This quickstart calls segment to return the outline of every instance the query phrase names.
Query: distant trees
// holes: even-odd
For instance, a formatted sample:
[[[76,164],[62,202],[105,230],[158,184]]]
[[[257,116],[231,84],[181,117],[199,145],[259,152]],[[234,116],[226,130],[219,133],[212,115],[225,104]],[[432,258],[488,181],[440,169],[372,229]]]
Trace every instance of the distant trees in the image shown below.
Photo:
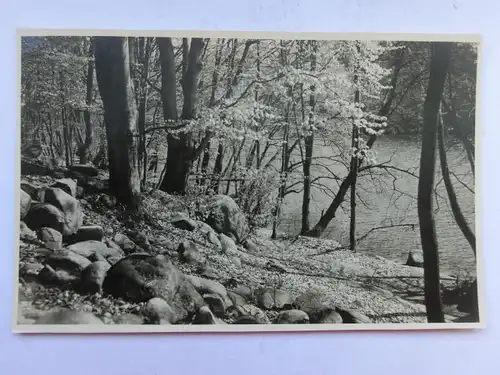
[[[103,104],[108,148],[109,166],[109,183],[110,189],[116,198],[133,210],[139,210],[141,201],[140,180],[138,165],[138,137],[137,130],[138,114],[134,97],[134,88],[130,73],[129,47],[127,38],[117,37],[95,37],[94,41],[96,74],[99,90]]]

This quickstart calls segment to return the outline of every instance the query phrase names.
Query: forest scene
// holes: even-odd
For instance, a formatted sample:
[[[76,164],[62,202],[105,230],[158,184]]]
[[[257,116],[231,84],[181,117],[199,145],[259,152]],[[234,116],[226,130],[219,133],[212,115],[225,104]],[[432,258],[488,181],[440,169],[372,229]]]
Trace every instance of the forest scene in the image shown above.
[[[351,40],[192,38],[99,36],[26,36],[21,38],[20,214],[17,324],[123,324],[127,325],[461,323],[479,322],[475,226],[475,138],[478,43],[456,42]]]

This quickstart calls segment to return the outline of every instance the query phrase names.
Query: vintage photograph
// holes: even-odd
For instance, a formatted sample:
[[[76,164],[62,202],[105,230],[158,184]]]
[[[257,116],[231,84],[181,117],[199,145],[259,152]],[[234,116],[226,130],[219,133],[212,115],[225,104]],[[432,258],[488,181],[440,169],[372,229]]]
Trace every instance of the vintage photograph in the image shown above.
[[[475,189],[478,85],[481,37],[366,37],[335,34],[184,32],[130,33],[19,31],[19,197],[19,231],[16,235],[16,290],[13,330],[20,332],[135,332],[206,331],[482,328],[481,259]]]

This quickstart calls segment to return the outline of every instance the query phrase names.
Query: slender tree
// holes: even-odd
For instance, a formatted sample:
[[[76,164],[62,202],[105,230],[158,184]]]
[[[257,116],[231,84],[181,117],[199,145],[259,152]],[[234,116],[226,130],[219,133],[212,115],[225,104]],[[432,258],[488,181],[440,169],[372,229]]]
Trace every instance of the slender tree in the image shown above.
[[[432,42],[431,47],[430,73],[423,114],[422,142],[418,191],[418,211],[420,231],[424,262],[424,288],[428,322],[433,323],[444,322],[444,318],[440,290],[440,279],[438,245],[436,234],[432,200],[435,178],[436,142],[440,105],[447,73],[449,68],[452,44],[448,42]]]
[[[140,192],[140,178],[138,168],[138,141],[137,126],[138,118],[133,83],[130,76],[129,49],[127,38],[119,37],[95,37],[94,44],[96,75],[100,94],[104,109],[104,120],[106,128],[108,151],[110,182],[110,189],[116,198],[131,209],[136,211],[140,210],[141,197]]]

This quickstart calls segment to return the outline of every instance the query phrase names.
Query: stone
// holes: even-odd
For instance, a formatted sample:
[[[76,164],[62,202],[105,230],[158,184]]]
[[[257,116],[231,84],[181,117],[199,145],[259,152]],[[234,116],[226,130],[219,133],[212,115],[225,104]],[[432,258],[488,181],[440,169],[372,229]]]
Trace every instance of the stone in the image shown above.
[[[45,192],[45,202],[58,208],[64,214],[64,221],[62,234],[66,236],[76,233],[83,223],[83,213],[79,201],[59,188],[48,188]]]
[[[327,307],[323,308],[325,309],[319,311],[314,317],[310,315],[310,323],[327,324],[342,324],[343,322],[342,316],[333,308]]]
[[[194,275],[185,275],[186,279],[188,279],[193,285],[200,294],[217,294],[224,298],[228,295],[225,287],[217,281],[205,279]]]
[[[66,248],[71,251],[87,258],[101,259],[105,259],[107,257],[104,255],[110,255],[108,252],[111,251],[111,256],[117,252],[108,248],[104,242],[92,240],[87,240],[89,241],[78,242],[71,245]]]
[[[175,213],[171,219],[170,221],[173,226],[177,228],[189,231],[193,231],[197,228],[197,224],[195,220],[190,219],[189,216],[184,213]]]
[[[20,189],[20,216],[21,220],[24,219],[28,212],[31,206],[31,203],[32,199],[30,195],[24,191]]]
[[[88,241],[92,240],[95,241],[102,241],[104,237],[104,231],[102,227],[97,225],[89,225],[80,227],[76,233],[66,239],[68,243],[74,243]]]
[[[77,284],[80,280],[79,275],[67,270],[61,269],[56,270],[49,265],[46,265],[38,274],[38,279],[41,284],[48,286],[71,287]]]
[[[244,324],[246,323],[236,323],[239,319],[243,317],[251,317],[255,322],[255,324],[269,324],[271,323],[269,319],[265,313],[260,309],[253,305],[247,304],[242,306],[234,305],[229,307],[226,311],[226,315],[232,319],[236,324]]]
[[[204,305],[204,300],[200,293],[196,289],[189,280],[184,280],[180,285],[173,298],[169,303],[172,307],[175,313],[176,317],[176,323],[181,322],[186,322],[188,318],[193,316],[200,307]]]
[[[33,185],[25,181],[21,181],[21,190],[25,192],[30,195],[31,199],[35,201],[42,202],[44,201],[44,198],[45,188],[43,187]]]
[[[115,324],[124,325],[140,325],[144,324],[144,319],[140,316],[135,314],[129,313],[128,313],[121,315],[117,316],[114,320]]]
[[[232,239],[227,236],[223,234],[219,234],[219,240],[221,244],[221,248],[224,253],[233,253],[237,251],[237,247],[235,243]]]
[[[71,172],[75,172],[82,175],[92,177],[98,176],[98,169],[90,165],[86,164],[77,164],[69,166],[69,169]]]
[[[147,324],[159,324],[163,321],[167,321],[170,323],[176,322],[177,318],[175,313],[171,306],[163,299],[158,297],[154,297],[147,302],[141,309],[141,313],[144,317]]]
[[[267,310],[274,309],[291,309],[293,301],[288,292],[279,289],[269,288],[259,288],[256,292],[257,302],[258,300],[258,306]]]
[[[52,228],[48,227],[42,227],[39,231],[39,237],[42,242],[44,242],[45,247],[52,250],[59,250],[62,248],[63,238],[62,234],[58,231]]]
[[[219,278],[219,276],[215,269],[211,266],[205,263],[198,268],[198,272],[202,278],[210,279],[215,280]]]
[[[117,298],[121,298],[129,302],[145,302],[155,297],[161,297],[167,301],[171,301],[184,278],[180,271],[163,255],[152,256],[148,254],[137,253],[128,256],[113,265],[108,271],[103,284],[103,291]]]
[[[64,249],[62,250],[54,251],[46,258],[46,263],[52,267],[56,270],[65,270],[71,274],[75,275],[79,278],[82,271],[92,263],[92,262],[83,256],[75,253],[69,250]]]
[[[242,265],[241,262],[240,258],[237,256],[230,256],[231,261],[235,267],[236,266],[237,268],[241,268]]]
[[[87,267],[82,271],[80,289],[82,293],[94,294],[102,292],[102,286],[107,272],[111,266],[108,262],[104,261],[98,261],[93,263]]]
[[[44,267],[42,264],[36,263],[26,263],[22,264],[19,270],[19,277],[23,279],[26,282],[32,282],[37,280],[40,272]]]
[[[235,288],[234,288],[233,292],[236,293],[244,298],[245,298],[245,300],[249,301],[253,298],[253,294],[252,290],[248,287],[246,286],[240,285]]]
[[[76,197],[77,193],[77,181],[73,179],[69,178],[64,178],[56,181],[51,187],[55,188],[59,188],[66,192],[68,194],[74,197]]]
[[[35,324],[51,325],[64,324],[68,324],[72,325],[79,324],[96,324],[100,325],[104,323],[92,313],[74,310],[64,309],[57,309],[49,312],[38,319]]]
[[[195,243],[190,241],[183,241],[179,246],[177,250],[179,255],[179,259],[183,262],[193,265],[202,265],[206,263],[206,258],[200,253],[198,251]]]
[[[336,307],[336,312],[342,317],[343,323],[347,323],[366,324],[371,323],[371,320],[366,316],[362,314],[352,310],[348,309],[342,309],[338,307]]]
[[[209,201],[207,209],[208,213],[206,223],[212,227],[217,233],[222,233],[230,237],[234,237],[237,242],[242,242],[246,239],[250,232],[247,220],[243,212],[233,199],[231,197],[224,195],[216,195]]]
[[[256,244],[254,242],[247,238],[243,243],[244,248],[248,250],[248,251],[252,253],[256,253],[258,252],[258,248]]]
[[[409,252],[407,260],[405,265],[415,267],[423,268],[424,264],[423,255],[423,251],[419,249],[414,249]]]
[[[27,214],[24,219],[24,221],[29,228],[34,231],[37,231],[43,227],[49,227],[54,229],[62,233],[65,223],[65,219],[63,213],[56,207],[50,204],[43,203],[39,203],[32,206]]]
[[[227,292],[228,296],[234,305],[237,305],[242,306],[246,304],[247,304],[247,302],[245,298],[235,292],[229,291]]]
[[[24,221],[20,221],[20,239],[35,239],[36,237],[36,233],[29,228]]]
[[[274,323],[277,324],[308,324],[309,322],[309,316],[303,311],[295,309],[291,309],[293,310],[288,310],[280,312],[276,318]]]
[[[242,324],[240,325],[249,324],[265,324],[267,323],[262,323],[256,318],[251,316],[245,315],[235,319],[232,324]]]
[[[327,310],[335,311],[335,305],[332,303],[327,291],[317,287],[312,287],[307,290],[296,298],[294,302],[295,309],[296,308],[306,312],[309,316],[311,322],[316,323],[320,320]]]
[[[212,244],[218,249],[222,249],[222,245],[218,237],[215,233],[215,232],[212,231],[207,234],[207,240]]]
[[[222,324],[226,324],[225,322],[217,318],[207,306],[201,306],[195,316],[194,321],[193,319],[193,324],[206,325]]]
[[[120,233],[117,233],[114,238],[114,242],[119,245],[121,249],[126,253],[124,254],[129,254],[134,252],[136,248],[136,244],[130,239],[125,235]]]
[[[224,300],[220,295],[216,294],[204,294],[203,297],[204,301],[209,307],[216,317],[220,318],[224,318],[225,314],[225,311],[228,306],[226,306],[226,304]]]

